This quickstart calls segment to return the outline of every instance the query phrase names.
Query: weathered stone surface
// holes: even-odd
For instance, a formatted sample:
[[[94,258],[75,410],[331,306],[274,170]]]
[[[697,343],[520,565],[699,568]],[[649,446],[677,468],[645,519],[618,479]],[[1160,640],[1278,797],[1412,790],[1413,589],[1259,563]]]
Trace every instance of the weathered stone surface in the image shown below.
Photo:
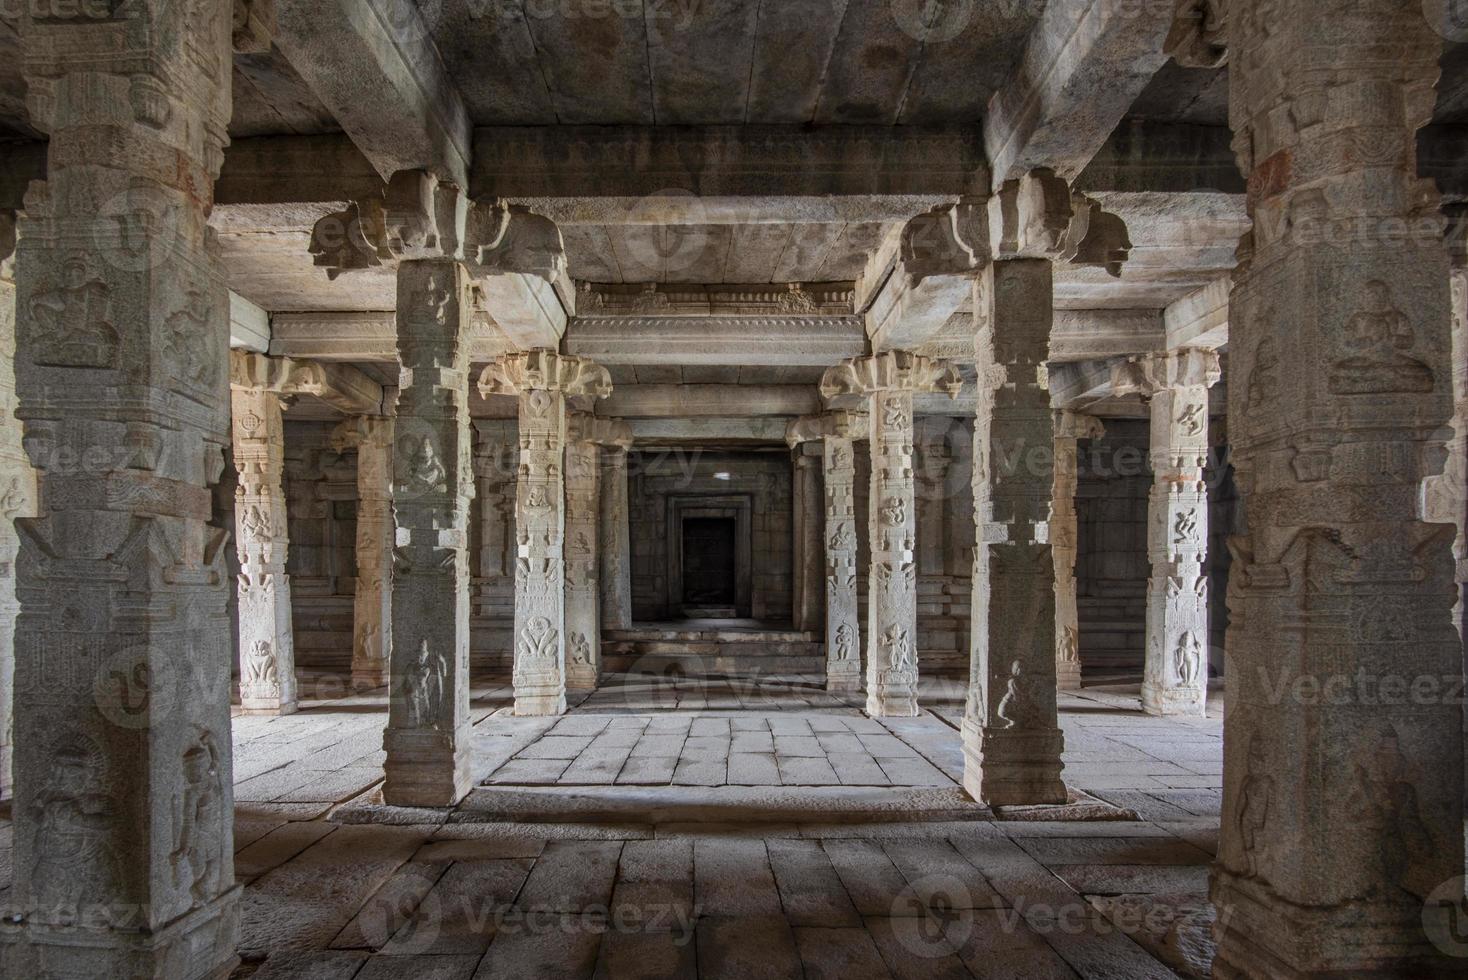
[[[235,963],[239,891],[233,879],[226,528],[211,525],[211,489],[220,479],[229,438],[228,296],[207,221],[230,109],[230,16],[223,2],[143,5],[101,20],[77,8],[56,17],[32,6],[17,12],[30,123],[50,136],[45,182],[30,185],[16,255],[16,415],[25,427],[25,449],[37,471],[40,514],[19,522],[18,593],[22,610],[15,631],[14,883],[0,949],[0,972],[8,976],[170,976],[190,980],[227,974]]]
[[[16,311],[14,283],[0,277],[0,801],[13,797],[12,757],[13,743],[15,624],[19,609],[16,593],[16,562],[20,541],[15,523],[17,518],[35,518],[36,475],[23,449],[21,425],[14,415],[16,401],[14,368]],[[0,245],[0,275],[8,275],[9,259]],[[0,218],[0,225],[9,222],[11,218]]]
[[[565,596],[566,620],[566,683],[569,690],[594,690],[601,675],[602,587],[600,581],[603,562],[600,552],[603,543],[599,523],[604,513],[601,501],[602,451],[625,453],[632,440],[628,425],[576,412],[569,421],[566,454],[565,517],[566,563]],[[620,547],[622,542],[613,536],[610,547]],[[617,559],[611,560],[618,575]]]
[[[394,421],[391,417],[358,417],[343,422],[333,432],[333,443],[338,452],[354,448],[357,456],[356,567],[353,626],[352,683],[358,688],[372,688],[388,684],[392,645],[392,572],[396,530],[393,512],[393,479]]]
[[[1151,417],[1150,459],[1155,481],[1149,498],[1148,549],[1152,572],[1148,585],[1145,673],[1142,691],[1144,709],[1153,714],[1203,714],[1207,697],[1209,630],[1207,555],[1208,530],[1208,495],[1203,472],[1208,453],[1208,390],[1221,377],[1217,353],[1191,348],[1164,354],[1131,358],[1113,367],[1113,392],[1119,395],[1136,393],[1148,400]]]
[[[1075,499],[1077,484],[1077,441],[1099,439],[1104,431],[1099,419],[1062,410],[1056,415],[1053,468],[1054,472],[1049,536],[1055,577],[1055,604],[1056,677],[1058,690],[1079,690],[1081,686],[1081,669],[1075,567],[1078,544]]]
[[[976,286],[975,307],[981,315],[975,345],[980,394],[974,445],[974,497],[978,529],[973,580],[974,622],[970,681],[963,722],[965,787],[974,798],[989,805],[1063,803],[1068,799],[1060,775],[1064,739],[1056,720],[1056,601],[1050,527],[1054,478],[1051,461],[1056,436],[1045,365],[1052,319],[1052,264],[1046,259],[1020,259],[991,263]]]
[[[1455,595],[1451,525],[1425,523],[1419,509],[1422,480],[1440,471],[1453,407],[1447,250],[1430,234],[1389,241],[1378,230],[1391,226],[1441,229],[1435,192],[1416,177],[1416,132],[1432,112],[1440,46],[1418,4],[1406,0],[1314,4],[1277,19],[1259,2],[1229,4],[1227,26],[1234,147],[1249,184],[1253,234],[1244,240],[1230,305],[1229,435],[1247,529],[1231,541],[1223,830],[1210,893],[1219,918],[1215,977],[1303,977],[1332,973],[1450,975],[1462,964],[1443,955],[1452,891],[1423,905],[1433,890],[1463,874],[1463,709],[1442,685],[1462,679],[1463,654],[1450,617]],[[1429,697],[1382,695],[1420,682],[1432,685]],[[1313,236],[1297,230],[1321,222],[1340,233]]]
[[[630,628],[632,624],[631,605],[631,562],[628,499],[627,447],[603,447],[601,454],[599,544],[602,627],[609,630]]]
[[[391,711],[383,745],[387,752],[383,793],[389,805],[442,806],[456,803],[470,786],[469,651],[469,573],[466,533],[469,505],[474,493],[468,404],[469,364],[463,341],[471,293],[463,266],[448,258],[403,261],[398,268],[398,344],[402,366],[392,462],[395,541],[391,617]]]

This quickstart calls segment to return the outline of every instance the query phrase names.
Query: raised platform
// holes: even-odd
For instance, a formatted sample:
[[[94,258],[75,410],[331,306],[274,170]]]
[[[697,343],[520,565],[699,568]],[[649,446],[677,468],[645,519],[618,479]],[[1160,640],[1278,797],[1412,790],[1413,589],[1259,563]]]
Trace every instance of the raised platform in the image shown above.
[[[638,624],[634,629],[603,632],[602,640],[603,665],[605,671],[664,676],[680,676],[821,674],[825,668],[824,643],[814,634],[770,625],[751,620],[692,620],[675,623]]]

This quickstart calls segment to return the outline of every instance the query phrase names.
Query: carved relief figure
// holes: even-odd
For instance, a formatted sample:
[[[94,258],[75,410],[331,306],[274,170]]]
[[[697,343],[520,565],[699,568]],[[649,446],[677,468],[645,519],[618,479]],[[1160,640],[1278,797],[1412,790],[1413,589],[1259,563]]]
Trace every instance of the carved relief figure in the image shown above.
[[[1267,335],[1256,348],[1253,369],[1249,377],[1247,388],[1247,403],[1251,410],[1273,403],[1279,392],[1279,360],[1273,339]],[[1266,324],[1266,330],[1273,330],[1272,324]]]
[[[1347,347],[1356,352],[1330,366],[1329,391],[1338,394],[1422,393],[1433,391],[1433,373],[1425,363],[1402,352],[1412,348],[1415,336],[1408,317],[1393,303],[1390,287],[1380,279],[1366,282],[1366,296],[1362,308],[1347,322],[1345,341]]]
[[[1202,653],[1201,644],[1193,631],[1186,631],[1179,637],[1173,652],[1173,667],[1178,683],[1185,687],[1193,687],[1197,684],[1201,669]]]
[[[270,544],[273,538],[271,523],[266,519],[259,505],[252,502],[247,508],[240,526],[245,538],[250,542],[264,544]]]
[[[36,329],[34,347],[37,363],[67,367],[116,367],[120,341],[118,332],[110,322],[110,288],[94,274],[81,254],[74,254],[66,259],[62,267],[62,285],[34,297],[29,305]]]
[[[1201,435],[1206,424],[1205,405],[1195,402],[1186,405],[1176,421],[1186,435],[1195,436]]]
[[[1079,659],[1078,654],[1078,640],[1076,628],[1068,625],[1063,628],[1059,642],[1059,658],[1061,662],[1069,664],[1077,663]]]
[[[1198,544],[1198,524],[1197,515],[1191,511],[1178,512],[1174,520],[1173,531],[1173,546],[1186,546]]]
[[[168,317],[166,323],[168,334],[165,345],[166,364],[176,368],[183,379],[197,386],[209,387],[224,361],[219,356],[214,331],[210,329],[211,314],[208,295],[203,290],[188,290],[184,307]]]
[[[38,905],[64,912],[98,896],[112,894],[118,871],[117,855],[110,840],[117,804],[108,791],[104,757],[95,742],[80,734],[64,734],[57,739],[49,756],[51,764],[44,774],[44,782],[31,801],[35,829],[34,864],[31,877]]]
[[[1241,843],[1245,875],[1251,878],[1258,877],[1261,845],[1267,840],[1264,830],[1268,822],[1274,795],[1274,778],[1269,772],[1264,743],[1256,736],[1251,741],[1247,759],[1245,776],[1240,787],[1237,821],[1238,839]]]
[[[849,623],[841,623],[837,628],[835,635],[836,647],[834,654],[834,659],[841,662],[849,662],[855,658],[855,631]]]
[[[1354,785],[1348,800],[1365,836],[1361,839],[1377,842],[1366,856],[1376,867],[1363,873],[1363,879],[1372,883],[1388,882],[1419,899],[1429,893],[1438,883],[1428,875],[1424,880],[1417,871],[1431,866],[1425,858],[1435,849],[1432,836],[1422,816],[1416,788],[1394,726],[1386,724],[1373,752],[1354,766]],[[1380,892],[1383,886],[1374,883],[1369,892]]]
[[[831,551],[845,551],[853,549],[856,544],[853,531],[849,524],[843,522],[837,525],[831,536],[828,546]]]
[[[559,634],[546,616],[536,616],[529,621],[522,633],[517,648],[517,660],[524,666],[541,669],[553,668],[557,663]]]
[[[438,709],[442,702],[447,669],[446,659],[442,651],[430,651],[429,642],[425,639],[421,642],[411,669],[402,682],[403,696],[409,719],[409,727],[436,727]]]
[[[881,512],[883,522],[892,527],[898,527],[906,524],[907,514],[906,503],[900,497],[886,497]]]
[[[1031,680],[1024,672],[1020,660],[1014,660],[1011,665],[1010,674],[1006,681],[1006,690],[997,707],[997,715],[1004,723],[1003,728],[1030,727],[1036,723],[1039,706],[1031,688]]]
[[[915,652],[908,631],[894,624],[887,629],[883,636],[883,644],[889,655],[889,672],[916,672],[917,664]]]
[[[587,638],[583,633],[577,632],[568,633],[567,655],[569,660],[578,664],[587,665],[591,664],[591,652]]]
[[[447,487],[447,475],[441,463],[431,435],[424,434],[420,439],[408,438],[414,442],[408,465],[404,483],[406,490],[422,493],[437,491],[442,492]]]
[[[185,751],[182,758],[183,784],[176,808],[176,846],[170,857],[174,887],[187,891],[195,906],[204,904],[219,890],[220,881],[219,829],[224,818],[222,779],[219,750],[213,735],[206,729],[201,729],[197,738]]]
[[[254,642],[248,651],[242,666],[242,685],[261,692],[273,691],[278,693],[280,688],[275,656],[270,641],[261,639]]]

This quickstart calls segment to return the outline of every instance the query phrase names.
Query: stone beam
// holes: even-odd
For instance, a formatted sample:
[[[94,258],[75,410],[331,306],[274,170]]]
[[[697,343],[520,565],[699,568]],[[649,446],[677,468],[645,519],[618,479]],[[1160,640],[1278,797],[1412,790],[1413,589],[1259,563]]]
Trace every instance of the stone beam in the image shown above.
[[[983,202],[967,201],[928,210],[893,231],[869,260],[858,284],[857,294],[874,352],[886,349],[916,350],[941,331],[952,315],[970,300],[974,274],[990,258],[988,212]]]
[[[795,316],[719,317],[589,316],[573,320],[566,331],[565,348],[569,353],[589,357],[607,366],[661,362],[683,365],[752,366],[820,366],[861,353],[865,346],[865,329],[862,318],[854,316]]]
[[[347,135],[334,133],[319,135],[258,137],[234,140],[226,150],[221,175],[215,187],[215,208],[236,206],[325,203],[344,203],[381,195],[383,178]]]
[[[1112,396],[1113,365],[1123,363],[1125,358],[1117,357],[1104,360],[1051,364],[1048,372],[1052,407],[1058,409],[1083,410],[1096,402]]]
[[[1164,47],[1173,18],[1113,0],[1049,0],[1009,84],[991,96],[983,127],[986,155],[991,164],[994,189],[1036,167],[1049,167],[1065,180],[1077,177],[1104,143],[1167,58]]]
[[[1246,189],[1231,146],[1232,133],[1226,126],[1211,126],[1128,118],[1120,124],[1090,161],[1075,182],[1076,189],[1086,192],[1183,193],[1204,191],[1242,194]]]
[[[1089,360],[1159,349],[1165,336],[1163,315],[1156,310],[1132,309],[1094,309],[1090,310],[1056,310],[1051,334],[1050,351],[1051,362]]]
[[[697,223],[747,223],[753,213],[768,214],[767,221],[904,220],[924,208],[964,194],[988,194],[989,182],[981,140],[970,133],[914,127],[830,127],[815,131],[776,126],[612,127],[488,127],[475,132],[470,192],[523,200],[562,224],[689,223],[688,208],[698,211]],[[561,199],[573,213],[552,209],[544,199]],[[909,210],[892,212],[893,202],[904,199]],[[788,208],[790,198],[800,198],[807,207]],[[770,199],[781,199],[777,208],[759,206]]]
[[[620,386],[597,407],[597,414],[627,419],[732,418],[754,418],[774,416],[796,416],[812,414],[821,410],[820,396],[815,387],[808,385],[774,385],[645,384]],[[783,442],[783,422],[775,442]]]
[[[1226,275],[1170,304],[1163,312],[1166,350],[1172,350],[1187,347],[1217,350],[1228,342],[1229,297],[1232,287],[1232,278]]]
[[[634,443],[639,448],[680,445],[698,446],[723,445],[777,445],[784,441],[788,419],[783,416],[765,417],[650,418],[633,420],[629,424]]]
[[[230,354],[230,382],[233,389],[267,392],[287,397],[310,395],[349,416],[383,414],[384,396],[382,386],[357,369],[345,364],[321,363],[233,350]]]
[[[230,325],[230,347],[259,353],[267,352],[270,344],[271,334],[269,314],[256,304],[231,291],[229,295]]]
[[[385,180],[396,171],[422,168],[467,187],[472,149],[471,123],[464,102],[447,71],[417,5],[387,0],[355,0],[345,3],[310,0],[274,0],[279,31],[275,43]]]
[[[270,354],[274,356],[323,361],[359,361],[397,363],[395,314],[391,311],[328,311],[319,312],[276,313],[271,318]],[[495,321],[482,312],[477,312],[471,322],[467,343],[471,362],[485,362],[513,349],[513,345]]]

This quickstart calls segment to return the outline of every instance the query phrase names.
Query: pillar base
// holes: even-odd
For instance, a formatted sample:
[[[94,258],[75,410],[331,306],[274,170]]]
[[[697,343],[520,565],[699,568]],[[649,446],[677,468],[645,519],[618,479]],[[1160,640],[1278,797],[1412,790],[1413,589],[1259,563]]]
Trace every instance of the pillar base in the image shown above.
[[[387,666],[379,670],[354,670],[351,676],[350,685],[354,691],[363,691],[387,687],[390,683],[390,674]]]
[[[1367,978],[1411,977],[1426,980],[1464,976],[1464,960],[1443,955],[1423,933],[1423,903],[1405,892],[1401,903],[1349,901],[1333,906],[1299,906],[1279,896],[1259,880],[1242,877],[1215,865],[1209,895],[1218,912],[1213,976],[1222,980],[1324,980],[1344,977]]]
[[[1062,804],[1069,802],[1067,789],[1061,778],[1064,735],[1057,729],[1003,730],[977,726],[966,719],[962,727],[963,748],[965,759],[963,786],[965,790],[974,800],[988,806]]]
[[[599,687],[599,676],[593,672],[574,672],[568,671],[566,679],[566,687],[568,691],[587,692],[593,692]]]
[[[296,713],[299,708],[298,702],[292,701],[282,701],[278,699],[264,698],[242,698],[240,706],[241,714],[249,716],[282,716]]]
[[[1141,691],[1143,709],[1147,714],[1157,716],[1187,716],[1202,717],[1206,715],[1206,689],[1202,690],[1187,688],[1167,688],[1144,682]]]
[[[225,980],[238,965],[239,902],[243,889],[237,884],[210,902],[151,932],[29,922],[0,924],[0,975],[15,977],[124,977],[135,980]],[[106,896],[97,896],[97,903],[106,904]]]
[[[862,677],[859,671],[853,672],[841,672],[828,667],[826,679],[826,691],[836,693],[859,693],[862,689]]]
[[[884,697],[869,692],[865,712],[870,717],[917,717],[922,713],[915,695],[898,695],[890,694]]]
[[[1077,691],[1082,689],[1080,664],[1057,663],[1056,672],[1056,690]]]
[[[384,735],[384,747],[387,752],[383,790],[384,801],[390,805],[443,807],[456,805],[472,788],[471,758],[472,732],[467,724],[453,734],[427,730],[402,730],[389,728]]]
[[[562,691],[557,694],[515,694],[514,715],[522,717],[546,717],[562,715],[567,711],[566,692]]]

